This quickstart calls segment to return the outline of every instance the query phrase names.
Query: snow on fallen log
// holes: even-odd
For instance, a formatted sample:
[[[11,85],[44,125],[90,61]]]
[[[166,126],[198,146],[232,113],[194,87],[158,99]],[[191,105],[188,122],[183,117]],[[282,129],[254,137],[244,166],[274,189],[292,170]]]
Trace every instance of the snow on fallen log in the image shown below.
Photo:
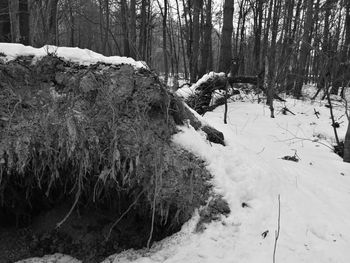
[[[254,85],[265,93],[266,93],[265,88],[260,85],[258,86],[258,76],[228,76],[223,73],[219,73],[211,72],[206,74],[200,79],[196,83],[189,87],[184,87],[176,91],[177,95],[183,98],[188,105],[201,115],[208,111],[211,111],[217,107],[224,104],[224,99],[212,105],[211,104],[213,97],[215,92],[224,93],[227,88],[227,94],[221,96],[229,98],[235,95],[240,94],[239,90],[232,88],[233,84],[240,83],[245,83],[249,84]],[[274,94],[274,99],[281,101],[286,101],[276,94]]]
[[[36,48],[29,46],[25,46],[21,44],[5,43],[0,43],[0,56],[3,61],[8,62],[14,60],[20,56],[29,57],[33,57],[33,62],[42,58],[50,54],[61,58],[67,61],[73,62],[78,64],[87,66],[92,64],[101,63],[112,64],[116,65],[127,64],[132,66],[136,68],[148,68],[145,62],[140,61],[136,61],[129,57],[112,56],[108,57],[104,56],[100,54],[87,49],[82,49],[75,47],[60,47],[49,45],[44,46],[41,48]]]

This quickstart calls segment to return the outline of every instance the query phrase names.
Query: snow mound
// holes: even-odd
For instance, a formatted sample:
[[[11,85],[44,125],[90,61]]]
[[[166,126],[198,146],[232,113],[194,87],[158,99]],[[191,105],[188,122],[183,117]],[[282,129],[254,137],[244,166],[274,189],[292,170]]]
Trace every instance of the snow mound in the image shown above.
[[[45,56],[49,54],[53,54],[65,60],[87,66],[92,64],[101,63],[120,65],[121,64],[127,64],[131,65],[136,68],[147,68],[146,63],[141,61],[135,61],[133,58],[116,56],[107,57],[100,54],[92,51],[88,49],[82,49],[75,47],[60,47],[49,45],[44,46],[41,48],[36,48],[29,46],[25,46],[21,44],[5,43],[0,43],[0,57],[6,62],[13,60],[20,56],[33,56],[37,59],[40,59]]]

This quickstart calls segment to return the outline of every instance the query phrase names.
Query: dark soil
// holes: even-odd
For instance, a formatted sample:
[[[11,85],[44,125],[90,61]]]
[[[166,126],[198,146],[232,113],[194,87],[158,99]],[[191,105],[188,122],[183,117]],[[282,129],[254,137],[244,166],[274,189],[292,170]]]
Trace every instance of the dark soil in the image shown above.
[[[62,220],[69,211],[70,207],[63,205],[44,212],[39,215],[32,217],[30,224],[23,226],[25,222],[18,220],[22,227],[7,223],[0,227],[0,263],[14,262],[23,259],[31,257],[41,257],[48,254],[60,253],[70,255],[87,263],[100,262],[108,256],[122,251],[126,249],[133,248],[137,249],[145,247],[151,231],[151,217],[147,218],[142,218],[137,214],[137,210],[131,210],[129,214],[123,218],[113,230],[108,240],[106,238],[110,230],[113,223],[121,216],[116,213],[111,211],[103,211],[92,208],[86,209],[77,209],[60,228],[56,228],[56,224]],[[154,229],[152,241],[156,241],[160,240],[169,235],[180,230],[181,225],[175,226],[157,224]],[[16,219],[11,221],[15,224]]]

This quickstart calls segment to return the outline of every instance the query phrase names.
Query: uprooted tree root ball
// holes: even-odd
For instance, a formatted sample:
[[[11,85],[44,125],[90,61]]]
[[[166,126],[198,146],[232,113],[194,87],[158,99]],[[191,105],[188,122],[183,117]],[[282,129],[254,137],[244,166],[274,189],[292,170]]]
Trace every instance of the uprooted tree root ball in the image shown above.
[[[189,219],[195,208],[203,205],[208,198],[210,186],[208,182],[210,175],[203,162],[190,153],[174,145],[170,138],[177,131],[175,126],[183,124],[188,113],[182,103],[162,86],[156,75],[145,69],[136,69],[129,65],[109,65],[100,63],[88,66],[83,66],[65,61],[51,55],[33,63],[33,57],[21,57],[11,62],[0,64],[0,224],[16,227],[30,226],[28,241],[31,256],[57,252],[69,253],[87,262],[125,248],[147,246],[152,241],[161,239],[179,229],[183,223]]]

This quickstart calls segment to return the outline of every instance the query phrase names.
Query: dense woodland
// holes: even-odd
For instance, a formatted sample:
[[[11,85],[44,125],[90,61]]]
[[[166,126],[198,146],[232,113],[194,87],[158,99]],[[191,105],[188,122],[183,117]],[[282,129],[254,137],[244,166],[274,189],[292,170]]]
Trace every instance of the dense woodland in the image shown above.
[[[349,219],[350,106],[350,0],[0,0],[0,42],[17,43],[38,48],[53,45],[39,50],[18,45],[0,43],[0,262],[15,262],[19,259],[57,253],[68,254],[85,262],[110,262],[110,255],[132,249],[145,248],[139,261],[228,262],[235,258],[248,262],[282,262],[287,259],[291,262],[348,262],[349,252],[345,248],[350,236]],[[181,230],[181,234],[152,248],[152,244]],[[99,56],[89,50],[108,56],[126,56],[144,62]],[[217,111],[200,118],[191,109],[202,115],[222,105]],[[186,87],[190,90],[187,97],[179,95]],[[69,50],[69,56],[60,56],[60,50]],[[281,227],[283,243],[277,246]],[[228,104],[228,99],[238,94],[237,99]],[[274,248],[272,256],[267,252],[270,245]],[[88,50],[58,48],[77,47]]]
[[[165,73],[166,79],[169,74],[189,78],[193,82],[205,73],[212,70],[228,72],[233,58],[239,63],[238,75],[252,75],[263,74],[266,84],[300,97],[302,84],[309,80],[322,86],[330,80],[333,85],[332,93],[336,93],[346,79],[346,72],[348,67],[350,36],[350,2],[345,0],[227,0],[223,1],[203,0],[116,0],[2,0],[0,8],[0,42],[16,42],[39,47],[45,44],[86,48],[107,55],[117,55],[126,56],[145,61],[152,68]]]

